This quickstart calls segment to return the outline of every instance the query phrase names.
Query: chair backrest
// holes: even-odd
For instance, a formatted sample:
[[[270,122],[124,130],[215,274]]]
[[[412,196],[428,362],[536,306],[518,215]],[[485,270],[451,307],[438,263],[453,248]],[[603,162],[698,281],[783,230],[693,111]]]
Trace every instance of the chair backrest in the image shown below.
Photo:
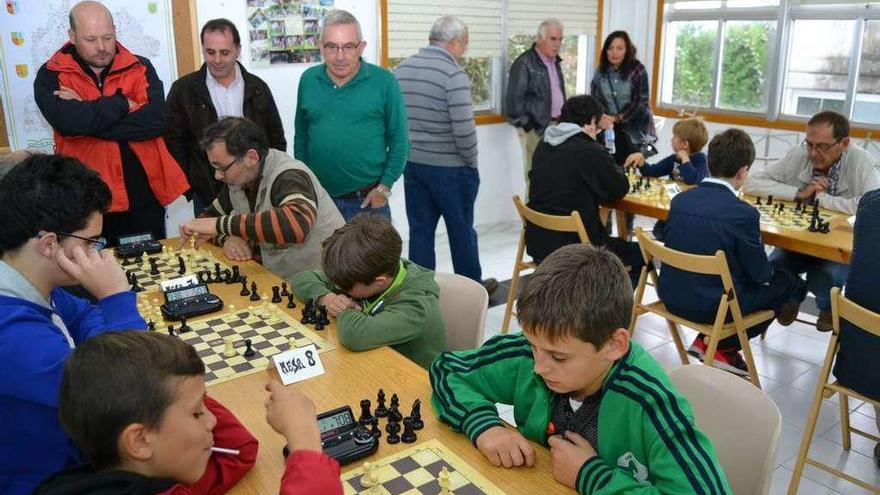
[[[472,349],[481,345],[484,336],[485,320],[489,298],[487,291],[482,284],[463,276],[455,274],[437,272],[434,277],[440,289],[439,300],[447,338],[447,346],[449,350]]]
[[[846,298],[841,292],[840,288],[834,287],[831,292],[833,330],[835,335],[839,335],[840,329],[840,321],[844,320],[848,321],[857,327],[879,338],[880,338],[880,314],[876,313],[865,308]]]
[[[712,367],[699,365],[687,365],[672,370],[669,374],[671,380],[680,393],[690,402],[698,428],[711,440],[733,492],[737,494],[769,494],[770,486],[781,429],[781,414],[772,399],[761,390],[750,383],[734,375]]]
[[[561,232],[569,232],[578,234],[581,243],[586,244],[590,243],[588,235],[586,231],[579,213],[573,210],[569,215],[552,215],[538,212],[526,206],[516,194],[513,199],[516,208],[524,222],[523,227],[526,221],[540,227],[549,230]]]

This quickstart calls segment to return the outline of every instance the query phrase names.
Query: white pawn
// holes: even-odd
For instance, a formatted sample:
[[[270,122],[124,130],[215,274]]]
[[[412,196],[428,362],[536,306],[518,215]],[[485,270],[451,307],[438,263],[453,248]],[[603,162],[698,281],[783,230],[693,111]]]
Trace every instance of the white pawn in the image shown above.
[[[367,461],[362,464],[363,476],[362,474],[360,481],[361,485],[365,487],[371,487],[371,476],[373,473],[373,466],[371,462]]]
[[[438,482],[440,489],[440,495],[451,495],[450,486],[450,473],[444,465],[441,470],[439,474]]]
[[[379,481],[378,473],[372,472],[369,477],[370,489],[368,493],[374,495],[378,495],[382,494],[382,487]]]

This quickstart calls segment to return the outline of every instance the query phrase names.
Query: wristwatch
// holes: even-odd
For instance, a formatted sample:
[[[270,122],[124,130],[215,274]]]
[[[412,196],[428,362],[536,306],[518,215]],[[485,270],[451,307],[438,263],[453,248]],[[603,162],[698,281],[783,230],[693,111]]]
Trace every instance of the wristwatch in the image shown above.
[[[389,199],[392,194],[391,189],[382,184],[378,184],[374,189],[376,191],[380,194],[387,199],[388,197]]]

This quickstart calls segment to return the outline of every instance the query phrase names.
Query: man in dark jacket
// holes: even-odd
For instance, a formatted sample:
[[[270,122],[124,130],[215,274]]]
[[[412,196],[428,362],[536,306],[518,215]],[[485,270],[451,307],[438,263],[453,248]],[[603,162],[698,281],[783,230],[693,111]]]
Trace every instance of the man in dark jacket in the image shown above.
[[[227,19],[220,18],[208,21],[201,30],[202,50],[205,62],[200,69],[179,79],[173,83],[168,96],[171,113],[165,138],[171,152],[184,170],[195,193],[193,199],[196,215],[200,214],[217,195],[222,184],[215,179],[206,154],[199,146],[203,130],[211,124],[226,116],[245,117],[258,124],[267,134],[270,147],[285,152],[287,146],[281,119],[269,87],[259,78],[247,72],[237,60],[241,50],[239,33],[235,25]]]
[[[529,175],[532,165],[532,157],[545,129],[551,122],[559,117],[565,98],[564,80],[560,64],[561,60],[558,54],[562,44],[563,26],[558,19],[546,19],[539,25],[537,39],[531,48],[520,55],[512,64],[509,75],[505,109],[509,124],[516,127],[523,149],[524,171],[527,191],[529,187]]]

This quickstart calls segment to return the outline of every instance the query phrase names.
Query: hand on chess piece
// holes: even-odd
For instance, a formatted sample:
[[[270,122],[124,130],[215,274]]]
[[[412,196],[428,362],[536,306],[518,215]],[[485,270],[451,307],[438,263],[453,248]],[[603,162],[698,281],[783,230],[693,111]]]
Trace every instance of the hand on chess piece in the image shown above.
[[[185,247],[191,237],[197,236],[193,247],[197,249],[205,242],[211,239],[217,235],[216,226],[216,218],[202,217],[204,218],[195,218],[179,226],[179,233],[181,241],[177,249],[180,250]]]
[[[345,310],[358,308],[358,304],[347,296],[342,294],[328,293],[321,297],[316,301],[317,305],[326,307],[328,312],[335,318]]]
[[[586,461],[597,455],[594,448],[587,440],[577,433],[566,431],[563,435],[553,435],[548,440],[551,451],[554,478],[561,483],[574,489],[577,476],[580,469]]]
[[[233,261],[247,261],[252,259],[252,251],[250,246],[247,241],[239,237],[231,236],[226,239],[223,245],[223,250],[226,257]]]
[[[275,431],[285,436],[291,452],[302,450],[322,451],[321,440],[316,418],[317,414],[313,401],[294,386],[283,386],[278,380],[272,380],[265,386],[270,395],[265,402],[267,422]]]
[[[129,290],[129,280],[114,256],[110,251],[98,251],[94,249],[84,249],[77,244],[66,250],[58,242],[53,242],[49,249],[54,249],[54,256],[59,266],[72,281],[71,285],[79,284],[98,300],[103,299],[111,295]],[[45,235],[47,244],[52,241]]]
[[[641,167],[645,165],[646,159],[644,155],[640,152],[636,152],[627,156],[624,163],[624,167]]]
[[[512,467],[527,466],[531,467],[535,461],[535,453],[529,441],[519,432],[500,426],[494,426],[486,430],[476,438],[476,445],[492,464],[496,466]]]

